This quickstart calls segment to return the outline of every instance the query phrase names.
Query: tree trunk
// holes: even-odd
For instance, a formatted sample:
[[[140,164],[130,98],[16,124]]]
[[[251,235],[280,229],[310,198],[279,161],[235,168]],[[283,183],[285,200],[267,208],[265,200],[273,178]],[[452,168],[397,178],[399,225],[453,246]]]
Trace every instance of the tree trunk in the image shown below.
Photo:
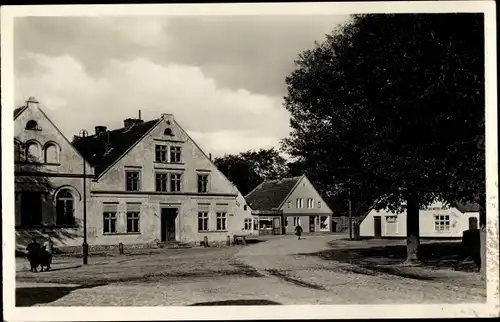
[[[486,211],[485,206],[481,205],[480,208],[479,216],[480,230],[480,260],[481,258],[480,273],[481,279],[486,280],[486,254],[487,250],[486,241]]]
[[[407,218],[406,222],[407,234],[407,256],[405,264],[414,264],[419,262],[418,255],[418,250],[420,242],[419,235],[419,199],[417,193],[409,193],[407,200]]]

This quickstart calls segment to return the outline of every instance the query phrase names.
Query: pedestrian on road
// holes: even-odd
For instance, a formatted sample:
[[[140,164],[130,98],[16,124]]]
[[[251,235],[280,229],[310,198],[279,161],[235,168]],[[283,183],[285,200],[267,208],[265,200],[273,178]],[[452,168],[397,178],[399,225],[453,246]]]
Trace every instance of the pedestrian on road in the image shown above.
[[[298,240],[300,240],[302,231],[304,230],[302,228],[299,223],[295,228],[296,234],[298,236]]]
[[[53,254],[53,243],[50,237],[49,237],[45,243],[44,242],[43,246],[45,249],[46,254],[47,258],[46,257],[47,270],[50,270],[50,266],[52,262]]]

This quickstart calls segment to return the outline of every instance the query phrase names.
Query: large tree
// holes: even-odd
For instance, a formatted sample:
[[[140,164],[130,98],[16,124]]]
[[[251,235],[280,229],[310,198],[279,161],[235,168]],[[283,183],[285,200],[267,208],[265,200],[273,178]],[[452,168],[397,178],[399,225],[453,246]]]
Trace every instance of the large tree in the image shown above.
[[[484,131],[484,81],[484,30],[482,14],[399,14],[355,15],[351,22],[327,36],[323,43],[315,43],[315,47],[300,54],[295,69],[286,80],[288,91],[284,105],[291,114],[292,133],[283,143],[285,150],[291,155],[299,159],[318,180],[338,193],[350,192],[359,199],[376,200],[375,207],[407,212],[407,262],[417,261],[419,238],[419,209],[437,198],[450,203],[457,201],[482,201],[478,196],[484,195],[484,153],[477,148],[476,140]]]
[[[227,154],[214,160],[215,165],[234,183],[242,194],[245,195],[263,181],[284,178],[288,173],[288,169],[286,161],[275,148],[269,149],[261,149],[257,151],[251,150],[237,154]]]

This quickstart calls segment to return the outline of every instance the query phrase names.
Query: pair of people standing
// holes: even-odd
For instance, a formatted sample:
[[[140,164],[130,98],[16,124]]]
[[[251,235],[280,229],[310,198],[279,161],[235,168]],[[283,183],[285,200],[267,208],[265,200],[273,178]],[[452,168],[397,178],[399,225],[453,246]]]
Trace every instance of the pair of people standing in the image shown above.
[[[50,266],[52,262],[53,250],[53,243],[50,238],[43,244],[43,248],[37,241],[36,238],[33,238],[31,243],[29,243],[26,249],[28,253],[27,257],[30,263],[31,272],[37,272],[38,266],[41,266],[41,270],[42,272],[45,265],[46,270],[50,270]]]

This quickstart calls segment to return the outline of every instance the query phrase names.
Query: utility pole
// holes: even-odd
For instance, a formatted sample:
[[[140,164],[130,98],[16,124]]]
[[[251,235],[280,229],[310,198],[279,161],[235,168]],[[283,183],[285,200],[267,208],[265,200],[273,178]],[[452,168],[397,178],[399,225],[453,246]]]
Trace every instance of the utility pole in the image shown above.
[[[83,259],[83,263],[84,265],[88,264],[88,255],[87,232],[87,224],[86,201],[86,161],[84,157],[83,160],[83,240],[82,251]],[[80,136],[83,138],[87,137],[88,133],[87,130],[84,129],[80,131]]]
[[[348,205],[349,207],[348,212],[349,220],[349,237],[351,241],[353,239],[352,228],[352,221],[351,200],[350,191],[347,193],[349,194]]]

